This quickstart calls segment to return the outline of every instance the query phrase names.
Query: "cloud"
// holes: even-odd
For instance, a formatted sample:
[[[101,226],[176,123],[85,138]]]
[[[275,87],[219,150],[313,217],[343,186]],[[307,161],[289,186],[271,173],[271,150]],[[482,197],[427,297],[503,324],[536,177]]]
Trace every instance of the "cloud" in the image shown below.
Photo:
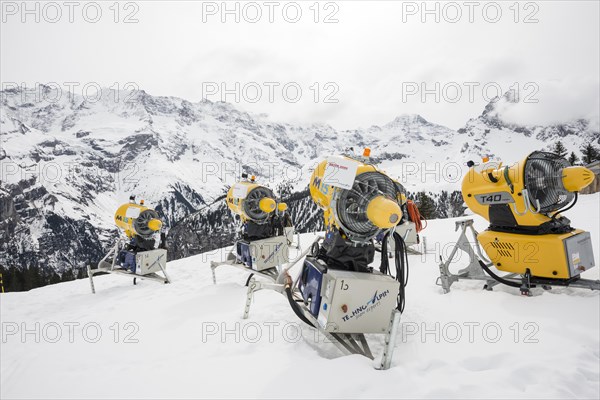
[[[597,78],[566,78],[555,80],[532,84],[526,88],[524,84],[520,89],[519,101],[515,103],[502,102],[496,107],[499,117],[507,122],[523,125],[546,125],[570,121],[577,119],[588,119],[592,121],[598,121],[600,112],[600,83]]]

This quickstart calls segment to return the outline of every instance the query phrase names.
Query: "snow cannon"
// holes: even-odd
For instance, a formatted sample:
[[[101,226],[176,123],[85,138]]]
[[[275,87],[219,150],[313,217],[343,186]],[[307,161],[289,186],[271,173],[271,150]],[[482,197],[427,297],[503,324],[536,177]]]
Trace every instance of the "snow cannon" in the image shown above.
[[[369,161],[368,157],[353,158],[348,156],[332,156],[319,163],[313,172],[309,186],[310,194],[313,200],[324,212],[326,235],[323,245],[329,252],[330,268],[345,269],[367,272],[368,266],[373,260],[375,250],[372,239],[384,232],[391,232],[396,225],[400,223],[402,216],[402,193],[398,184]]]
[[[269,188],[257,183],[255,177],[242,174],[242,179],[229,189],[226,198],[227,206],[234,215],[238,217],[239,223],[238,230],[239,236],[226,260],[222,262],[212,262],[213,275],[217,266],[226,264],[234,266],[241,266],[272,277],[277,275],[277,267],[289,261],[289,247],[293,244],[294,234],[294,229],[291,219],[287,213],[287,204],[277,200],[273,191]]]
[[[519,288],[522,295],[530,295],[530,289],[539,285],[547,289],[556,286],[582,287],[600,291],[600,282],[580,278],[581,273],[595,266],[590,232],[571,227],[570,220],[561,214],[576,205],[579,191],[592,183],[595,178],[594,173],[585,167],[573,166],[564,158],[556,154],[536,150],[521,161],[510,166],[487,160],[477,166],[471,160],[468,164],[469,170],[462,183],[462,194],[467,207],[491,223],[485,231],[477,233],[472,226],[472,220],[464,221],[463,236],[468,229],[476,239],[475,245],[478,255],[472,253],[467,278],[488,280],[487,290],[499,283]],[[440,280],[445,292],[449,291],[454,275],[448,271],[451,258],[440,266],[441,275]],[[508,272],[506,276],[500,276],[497,271]]]
[[[130,202],[120,206],[115,213],[114,220],[118,228],[124,232],[125,238],[121,237],[111,249],[99,263],[97,268],[92,269],[88,264],[88,274],[93,294],[95,290],[93,275],[100,273],[108,273],[133,275],[133,283],[137,285],[137,279],[145,279],[158,281],[166,283],[171,283],[166,271],[167,251],[165,243],[165,235],[161,231],[163,224],[157,212],[153,209],[146,207],[143,200],[136,204],[135,196],[130,196]],[[157,273],[162,272],[162,276]]]
[[[401,187],[384,172],[378,169],[369,159],[369,149],[360,157],[351,155],[331,156],[319,163],[313,172],[309,186],[312,199],[324,212],[326,232],[322,243],[313,243],[311,254],[306,258],[297,284],[307,311],[317,322],[320,328],[330,333],[345,334],[385,333],[390,325],[390,319],[402,311],[404,304],[404,293],[407,259],[403,238],[394,230],[403,217]],[[383,254],[387,254],[386,245],[388,237],[393,237],[396,245],[396,265],[395,276],[391,276],[388,256],[382,257],[379,272],[369,265],[374,261],[375,251],[373,239],[381,233],[385,235]]]
[[[277,210],[284,211],[288,208],[285,203],[277,203],[274,194],[271,189],[256,183],[254,175],[249,181],[241,181],[233,185],[228,191],[226,201],[229,208],[233,213],[240,216],[243,223],[250,221],[257,224],[263,224],[269,221],[270,214]]]
[[[339,156],[329,158],[319,163],[313,172],[309,186],[310,194],[313,200],[325,213],[325,224],[327,229],[339,229],[347,239],[359,243],[363,243],[375,237],[380,231],[389,229],[399,224],[402,214],[397,187],[394,181],[374,166],[348,157]]]
[[[157,212],[155,210],[145,207],[142,202],[141,204],[131,203],[127,203],[120,206],[115,213],[114,218],[115,224],[126,234],[129,239],[139,235],[142,238],[149,238],[161,229],[162,223]]]

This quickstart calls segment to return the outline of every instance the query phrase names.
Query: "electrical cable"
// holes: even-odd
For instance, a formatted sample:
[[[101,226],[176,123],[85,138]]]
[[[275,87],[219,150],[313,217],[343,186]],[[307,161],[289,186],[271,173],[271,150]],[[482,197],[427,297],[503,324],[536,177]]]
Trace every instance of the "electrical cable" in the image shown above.
[[[483,269],[494,279],[499,282],[508,286],[519,288],[521,287],[521,284],[510,281],[504,279],[492,272],[489,268],[483,261],[479,260],[479,263],[482,268]]]
[[[551,219],[554,220],[556,219],[556,216],[567,211],[573,207],[577,202],[578,198],[578,192],[574,192],[574,199],[572,203],[566,207],[561,210],[556,211],[552,216]]]
[[[286,294],[290,305],[295,314],[299,317],[298,318],[307,324],[312,327],[315,327],[305,316],[300,309],[300,307],[293,297],[291,286],[287,285],[285,289]]]
[[[396,278],[400,284],[397,302],[397,309],[402,313],[404,310],[406,298],[405,295],[405,289],[408,282],[409,273],[408,256],[406,245],[403,239],[398,233],[394,232],[393,236],[395,241],[396,252],[395,256],[396,272]]]
[[[405,288],[408,282],[409,269],[408,264],[408,254],[406,245],[402,237],[397,232],[393,231],[393,233],[388,233],[385,236],[382,243],[381,258],[380,272],[389,275],[400,283],[397,299],[397,309],[401,312],[403,312],[405,305]],[[390,234],[391,234],[395,244],[395,267],[396,269],[395,276],[392,274],[390,269],[387,248],[387,244]]]

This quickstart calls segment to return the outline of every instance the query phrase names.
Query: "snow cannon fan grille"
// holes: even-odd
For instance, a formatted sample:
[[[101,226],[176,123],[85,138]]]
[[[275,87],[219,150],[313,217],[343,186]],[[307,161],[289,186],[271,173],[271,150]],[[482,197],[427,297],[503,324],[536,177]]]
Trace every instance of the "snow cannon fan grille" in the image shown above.
[[[392,179],[385,175],[379,172],[368,172],[360,174],[356,177],[351,190],[342,190],[336,202],[335,210],[339,221],[346,234],[352,239],[362,241],[368,241],[380,232],[380,228],[374,225],[367,217],[367,206],[372,199],[377,196],[383,195],[391,199],[395,200],[397,196],[397,187]]]
[[[527,159],[525,163],[524,174],[524,182],[530,198],[533,207],[537,209],[537,203],[539,200],[539,213],[545,213],[552,212],[562,208],[573,201],[575,194],[566,190],[562,181],[562,170],[570,165],[568,161],[556,154],[538,151],[531,154]]]
[[[159,219],[158,213],[154,210],[150,209],[146,209],[140,213],[133,223],[134,228],[136,233],[143,238],[148,238],[152,236],[156,232],[148,227],[148,223],[153,219]]]
[[[259,223],[263,223],[267,221],[269,214],[265,212],[260,209],[260,200],[266,197],[274,199],[275,197],[274,193],[268,188],[260,186],[253,189],[248,193],[244,201],[243,208],[246,215],[253,221]]]

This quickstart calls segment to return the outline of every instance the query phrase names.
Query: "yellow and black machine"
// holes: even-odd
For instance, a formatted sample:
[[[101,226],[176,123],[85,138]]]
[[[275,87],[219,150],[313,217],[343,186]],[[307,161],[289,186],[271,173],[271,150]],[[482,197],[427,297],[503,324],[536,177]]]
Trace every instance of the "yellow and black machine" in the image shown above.
[[[364,334],[385,334],[383,355],[378,365],[380,369],[390,368],[400,314],[404,306],[404,289],[406,285],[408,264],[403,239],[395,230],[403,215],[402,209],[403,195],[399,185],[370,161],[368,148],[363,156],[347,155],[327,157],[315,167],[309,185],[311,199],[323,210],[326,228],[325,237],[318,236],[306,250],[279,272],[274,284],[257,281],[251,277],[248,281],[248,293],[244,317],[248,318],[249,308],[254,292],[263,289],[275,290],[286,296],[292,309],[301,320],[320,332],[345,354],[358,354],[374,359]],[[382,233],[394,238],[396,255],[394,272],[390,267],[386,249],[388,237],[383,241],[381,263],[378,269],[371,266],[375,259],[376,250],[373,239]],[[295,279],[290,276],[290,269],[303,259],[303,263]]]
[[[547,290],[554,286],[565,286],[600,290],[600,281],[580,278],[581,273],[595,266],[590,233],[573,227],[562,213],[575,206],[579,191],[592,183],[595,177],[593,172],[583,166],[571,166],[567,160],[553,153],[537,151],[530,154],[522,161],[510,166],[484,160],[481,166],[469,161],[469,170],[462,183],[462,196],[470,210],[486,219],[490,224],[486,230],[480,233],[475,230],[472,219],[456,222],[456,230],[461,229],[461,235],[447,261],[440,260],[440,276],[437,282],[447,294],[452,284],[460,279],[477,279],[487,281],[483,289],[491,290],[498,283],[519,288],[522,295],[530,295],[530,289],[539,285]],[[449,272],[449,267],[459,249],[469,254],[469,265],[455,274]],[[469,242],[467,230],[476,238],[472,247]],[[508,273],[501,276],[491,268]]]
[[[161,231],[163,224],[157,212],[145,206],[143,200],[136,204],[135,196],[130,196],[130,202],[120,206],[115,213],[114,220],[122,235],[111,249],[99,263],[97,268],[87,267],[92,293],[96,293],[93,279],[94,275],[104,273],[120,274],[129,276],[133,276],[133,285],[137,284],[137,279],[153,280],[170,284],[170,279],[166,272],[167,253],[165,235]],[[162,276],[157,273],[162,272]]]
[[[239,235],[225,261],[211,263],[214,284],[216,283],[215,268],[221,265],[230,265],[250,270],[255,274],[265,277],[271,280],[275,280],[279,274],[281,266],[289,262],[289,250],[291,246],[299,249],[299,241],[294,242],[294,227],[290,217],[287,212],[287,204],[276,200],[276,196],[271,189],[256,182],[255,176],[249,176],[244,173],[241,180],[233,185],[228,191],[226,198],[227,206],[240,222],[238,231]]]

